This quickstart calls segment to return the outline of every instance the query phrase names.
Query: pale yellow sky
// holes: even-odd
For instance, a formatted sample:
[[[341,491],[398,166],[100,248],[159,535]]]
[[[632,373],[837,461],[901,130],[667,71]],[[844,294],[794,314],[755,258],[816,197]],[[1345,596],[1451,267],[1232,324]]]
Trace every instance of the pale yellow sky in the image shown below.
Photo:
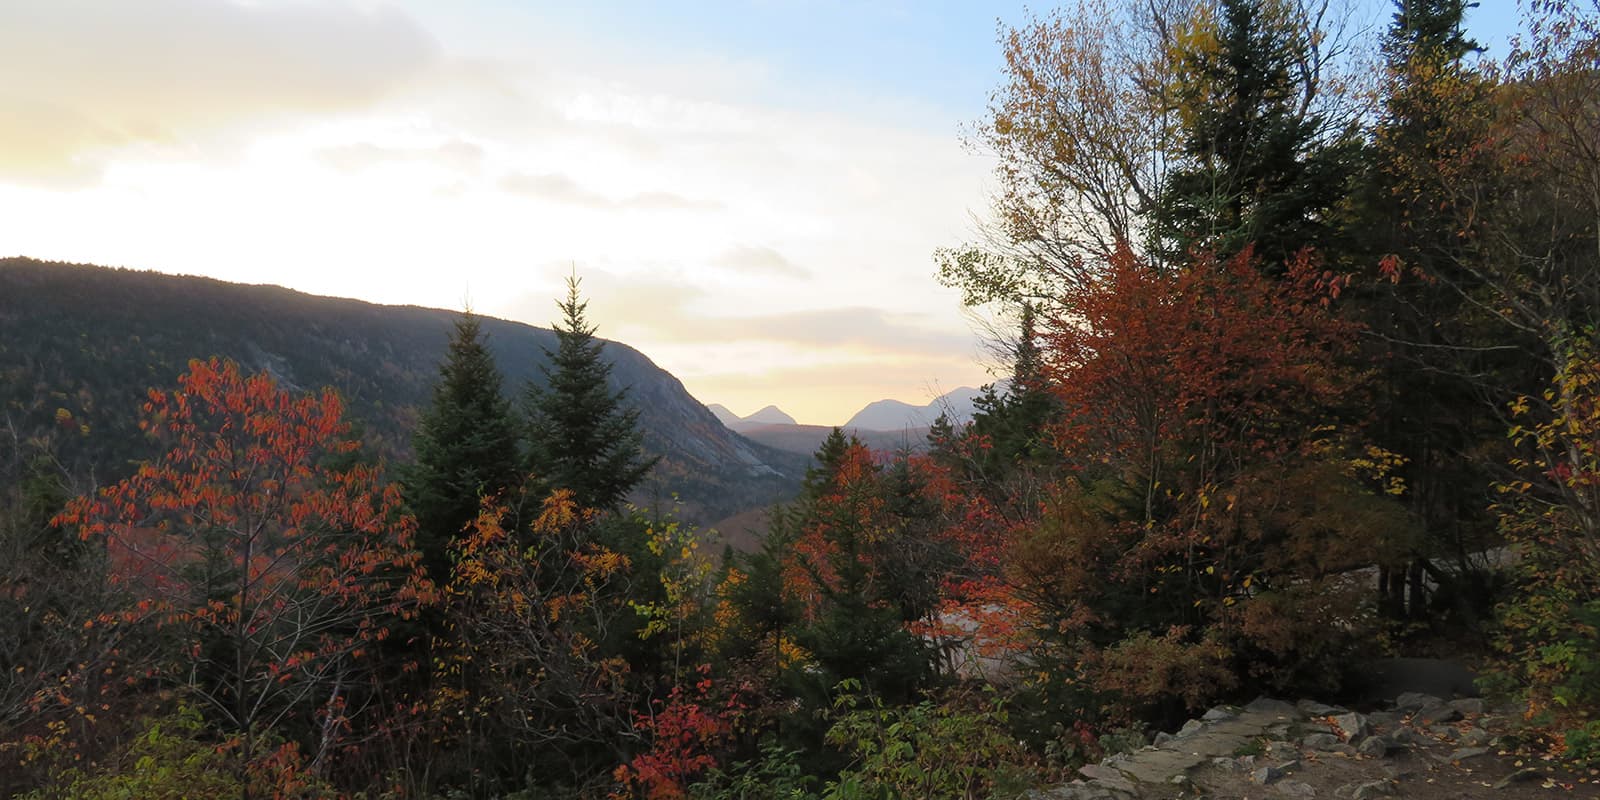
[[[601,335],[631,344],[680,378],[697,398],[746,414],[774,402],[805,423],[838,424],[871,400],[892,397],[922,405],[944,390],[989,381],[956,294],[934,281],[931,252],[969,237],[991,165],[959,145],[960,116],[876,84],[825,98],[841,77],[820,78],[797,94],[795,68],[692,40],[639,42],[567,14],[558,25],[519,3],[172,0],[11,0],[0,9],[0,253],[205,275],[388,303],[460,307],[540,325],[550,323],[563,276],[576,264]]]

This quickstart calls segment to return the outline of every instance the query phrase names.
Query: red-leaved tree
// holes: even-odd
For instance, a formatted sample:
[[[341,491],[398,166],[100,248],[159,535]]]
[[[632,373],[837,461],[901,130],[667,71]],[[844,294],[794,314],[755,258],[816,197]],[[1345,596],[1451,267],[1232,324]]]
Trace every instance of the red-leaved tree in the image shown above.
[[[291,718],[313,750],[311,769],[322,765],[350,721],[369,654],[434,594],[410,545],[414,522],[400,511],[400,494],[370,466],[331,467],[327,460],[348,454],[358,445],[347,437],[340,399],[330,389],[310,396],[284,391],[266,373],[245,377],[232,362],[192,361],[175,391],[151,390],[141,425],[169,448],[161,458],[141,466],[133,476],[70,504],[57,521],[106,548],[112,586],[126,595],[124,610],[97,621],[110,626],[153,625],[174,639],[174,656],[155,673],[190,692],[238,741],[242,789],[264,736]]]
[[[1359,629],[1352,585],[1338,574],[1372,560],[1375,546],[1405,524],[1371,479],[1385,458],[1362,447],[1350,412],[1361,377],[1345,365],[1354,330],[1327,309],[1342,283],[1303,254],[1279,277],[1265,276],[1247,254],[1225,261],[1201,258],[1179,270],[1159,269],[1123,252],[1060,304],[1069,314],[1052,320],[1042,350],[1063,416],[1054,434],[1067,476],[1012,551],[1010,575],[1024,596],[1046,613],[1046,627],[1092,648],[1083,662],[1101,670],[1096,685],[1139,701],[1200,705],[1237,679],[1284,687],[1332,674],[1325,666],[1348,638],[1329,633],[1352,633]]]

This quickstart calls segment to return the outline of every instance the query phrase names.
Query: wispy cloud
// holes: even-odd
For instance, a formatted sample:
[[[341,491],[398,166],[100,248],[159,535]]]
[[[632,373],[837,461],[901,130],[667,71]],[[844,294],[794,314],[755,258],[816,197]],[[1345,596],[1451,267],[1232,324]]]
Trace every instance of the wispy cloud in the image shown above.
[[[348,3],[240,3],[211,0],[54,0],[0,4],[0,179],[67,184],[93,183],[118,148],[145,147],[192,154],[208,135],[231,126],[305,114],[334,112],[367,106],[424,69],[436,57],[435,43],[409,18],[390,6]]]
[[[869,355],[884,363],[912,357],[940,357],[971,352],[971,337],[964,332],[947,330],[930,314],[896,313],[865,306],[763,313],[740,313],[740,305],[711,287],[660,278],[628,277],[580,267],[583,293],[594,300],[590,314],[601,326],[601,335],[631,342],[648,341],[660,344],[695,345],[752,342],[807,348],[819,353],[832,349],[849,351],[851,359]],[[515,318],[540,321],[546,317],[552,298],[524,295],[512,307]]]
[[[692,199],[676,193],[664,191],[647,191],[614,198],[586,188],[567,175],[559,173],[532,174],[516,172],[502,177],[498,185],[504,191],[549,202],[603,209],[658,210],[663,211],[714,211],[722,208],[721,203]]]
[[[483,147],[461,139],[453,139],[437,145],[422,147],[392,147],[363,142],[319,149],[316,153],[317,160],[337,170],[354,173],[389,164],[427,163],[464,173],[476,173],[481,167],[485,157]]]
[[[802,280],[812,278],[812,272],[794,263],[773,248],[760,246],[736,245],[713,258],[710,262],[712,266],[738,273],[764,275]]]

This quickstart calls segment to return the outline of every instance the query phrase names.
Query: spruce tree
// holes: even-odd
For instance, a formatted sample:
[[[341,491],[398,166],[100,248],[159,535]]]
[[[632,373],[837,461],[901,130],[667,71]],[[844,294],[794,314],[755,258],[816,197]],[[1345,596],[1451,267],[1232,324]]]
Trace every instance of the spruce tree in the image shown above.
[[[846,435],[840,427],[834,427],[813,455],[813,465],[809,467],[802,482],[802,496],[808,499],[813,499],[821,494],[831,482],[849,448],[862,444],[853,434]]]
[[[1416,528],[1395,542],[1379,567],[1379,609],[1393,618],[1433,618],[1439,605],[1428,600],[1424,575],[1434,557],[1456,558],[1453,582],[1465,586],[1484,577],[1467,562],[1466,554],[1482,549],[1493,529],[1490,465],[1504,460],[1489,456],[1504,438],[1504,426],[1476,388],[1484,375],[1510,376],[1517,365],[1478,346],[1502,339],[1465,297],[1477,290],[1471,272],[1458,268],[1474,243],[1458,235],[1453,199],[1437,190],[1430,170],[1460,144],[1449,130],[1457,102],[1478,103],[1478,83],[1464,59],[1479,46],[1464,34],[1464,14],[1473,4],[1459,0],[1399,0],[1382,45],[1386,66],[1382,112],[1375,127],[1365,192],[1357,198],[1366,251],[1355,254],[1357,263],[1377,263],[1388,256],[1433,278],[1378,282],[1353,294],[1350,306],[1366,328],[1365,349],[1374,366],[1373,444],[1404,457],[1397,474],[1407,487],[1401,498]],[[1481,585],[1457,591],[1444,587],[1456,602],[1459,620],[1482,615],[1461,600],[1491,597]]]
[[[612,391],[608,383],[613,366],[603,358],[603,343],[594,337],[595,328],[585,320],[586,302],[580,300],[578,278],[567,280],[567,299],[557,304],[564,316],[554,327],[559,342],[556,351],[545,350],[551,366],[541,368],[547,383],[542,387],[530,383],[527,394],[528,440],[528,469],[546,490],[569,489],[582,507],[606,510],[615,509],[656,463],[656,458],[646,458],[642,452],[637,409],[626,407],[627,390]]]
[[[1391,67],[1421,55],[1446,61],[1458,61],[1466,55],[1481,50],[1479,44],[1465,34],[1464,20],[1467,11],[1480,5],[1469,0],[1395,0],[1396,9],[1384,43],[1384,51]]]
[[[419,524],[416,541],[430,575],[436,582],[449,579],[449,544],[478,513],[481,497],[501,494],[519,481],[517,432],[508,401],[502,394],[502,377],[486,347],[479,319],[469,313],[457,318],[430,407],[423,414],[413,439],[416,462],[404,475],[403,493]]]
[[[1221,0],[1213,38],[1198,37],[1184,54],[1177,110],[1183,125],[1182,152],[1188,163],[1168,175],[1155,208],[1153,249],[1173,261],[1182,261],[1189,249],[1198,247],[1229,256],[1252,244],[1269,265],[1279,264],[1305,246],[1325,248],[1329,234],[1328,218],[1347,192],[1358,144],[1349,134],[1327,143],[1318,139],[1324,121],[1307,107],[1317,88],[1303,68],[1310,44],[1289,22],[1285,9],[1270,0]]]
[[[974,415],[964,434],[987,441],[985,447],[972,449],[962,470],[970,477],[981,477],[994,488],[1004,485],[1019,474],[1049,461],[1051,449],[1046,442],[1046,429],[1059,416],[1060,406],[1051,392],[1038,342],[1036,314],[1031,303],[1023,303],[1019,337],[1014,352],[1012,376],[1004,390],[994,384],[986,385],[974,402]]]

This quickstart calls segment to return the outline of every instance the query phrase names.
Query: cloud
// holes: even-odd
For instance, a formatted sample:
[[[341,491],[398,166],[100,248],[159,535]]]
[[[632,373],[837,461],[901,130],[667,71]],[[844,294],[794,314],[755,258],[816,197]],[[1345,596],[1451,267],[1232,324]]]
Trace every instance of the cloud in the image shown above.
[[[811,272],[793,262],[772,248],[757,246],[737,245],[723,252],[711,260],[712,266],[743,274],[760,274],[804,280],[812,277]]]
[[[866,307],[794,310],[763,314],[738,314],[726,295],[678,280],[620,275],[593,269],[581,269],[582,293],[590,302],[590,315],[601,327],[601,335],[639,345],[649,342],[674,346],[719,345],[731,342],[756,342],[843,354],[853,359],[868,355],[886,359],[913,357],[945,357],[956,352],[966,357],[973,349],[970,335],[940,328],[923,314],[890,312]],[[526,295],[513,304],[507,313],[542,326],[551,298]],[[564,276],[570,265],[559,269]]]
[[[62,105],[25,98],[0,96],[0,178],[8,177],[25,182],[63,188],[72,188],[91,184],[98,180],[104,163],[97,154],[126,142],[126,137],[103,127],[90,118]]]
[[[428,163],[465,173],[476,173],[486,157],[482,147],[461,139],[452,139],[436,146],[403,148],[382,146],[367,142],[324,148],[316,152],[315,157],[324,164],[342,172],[360,172],[382,165],[400,163]]]
[[[513,173],[501,178],[499,185],[505,191],[537,199],[563,204],[604,207],[611,205],[611,201],[602,195],[584,189],[568,176],[557,173],[539,174]]]
[[[388,5],[286,2],[244,4],[215,0],[52,0],[0,4],[0,154],[0,177],[41,183],[94,181],[116,149],[139,146],[186,151],[204,137],[231,126],[258,123],[280,117],[364,108],[428,67],[435,57],[436,44],[409,18]]]
[[[644,210],[704,210],[713,211],[722,209],[722,204],[715,201],[691,199],[674,193],[661,191],[651,191],[633,195],[618,202],[619,207]]]
[[[617,200],[584,187],[570,177],[560,173],[529,174],[517,172],[503,176],[499,182],[500,189],[508,192],[553,203],[603,209],[654,210],[718,210],[723,206],[713,201],[694,200],[671,192],[653,191],[633,194]]]
[[[724,321],[733,333],[740,336],[780,342],[801,343],[816,347],[854,347],[880,349],[900,354],[943,354],[967,351],[970,347],[970,337],[924,326],[925,318],[919,314],[895,314],[873,308],[851,307],[847,308],[798,311],[754,317],[728,318]]]

